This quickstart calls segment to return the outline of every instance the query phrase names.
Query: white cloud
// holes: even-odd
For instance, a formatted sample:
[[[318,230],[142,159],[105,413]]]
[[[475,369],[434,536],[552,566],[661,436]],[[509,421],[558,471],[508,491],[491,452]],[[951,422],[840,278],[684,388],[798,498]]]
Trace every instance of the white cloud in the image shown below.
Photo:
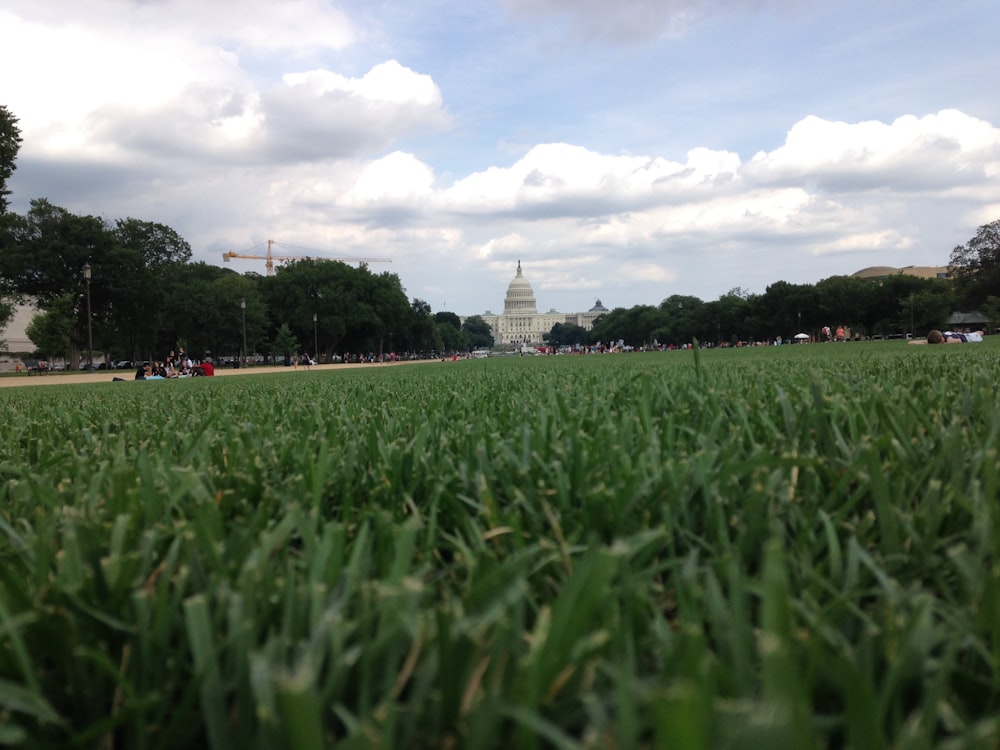
[[[1000,130],[986,122],[953,109],[921,117],[906,115],[890,123],[871,121],[857,123],[831,122],[811,115],[791,127],[783,146],[773,151],[756,153],[745,171],[748,177],[764,182],[797,183],[811,181],[847,188],[891,188],[902,191],[922,189],[929,186],[938,189],[983,182],[996,173],[1000,164]]]
[[[508,258],[523,251],[530,251],[531,245],[524,237],[517,233],[514,233],[490,239],[476,249],[478,256],[484,259],[490,259],[495,253],[499,253],[503,258]]]
[[[311,50],[338,49],[354,39],[354,30],[341,12],[318,0],[300,0],[278,3],[256,0],[241,5],[238,14],[224,4],[169,0],[162,2],[127,4],[106,2],[62,4],[63,13],[53,15],[49,4],[15,3],[16,12],[0,10],[0,24],[5,30],[5,43],[0,49],[0,69],[21,71],[5,83],[5,104],[18,116],[24,139],[23,153],[75,159],[127,159],[185,155],[207,161],[231,162],[235,157],[260,161],[338,157],[375,151],[412,132],[448,127],[440,91],[432,79],[391,60],[377,64],[357,79],[321,68],[288,72],[274,80],[258,77],[248,51],[279,56],[267,64],[293,66]]]
[[[560,214],[597,216],[670,198],[680,201],[692,200],[695,194],[703,194],[720,189],[736,179],[740,158],[734,154],[703,149],[692,150],[685,165],[657,157],[603,155],[575,145],[556,143],[536,146],[510,167],[492,167],[459,180],[441,196],[446,208],[459,212],[492,213],[519,210],[540,210],[555,216]]]
[[[284,82],[291,88],[301,86],[309,89],[317,96],[343,94],[370,101],[383,101],[397,103],[414,103],[422,106],[441,107],[441,93],[430,76],[417,74],[403,66],[393,59],[375,66],[361,78],[350,78],[325,70],[315,70],[302,73],[289,73],[284,76]]]
[[[433,170],[409,153],[394,152],[366,165],[358,176],[346,199],[348,203],[365,204],[387,203],[416,205],[422,203],[431,195],[434,179]]]
[[[812,247],[812,252],[817,255],[832,253],[867,251],[876,251],[880,253],[885,253],[887,257],[894,252],[907,249],[913,246],[913,239],[905,236],[892,228],[868,233],[845,235],[829,241],[818,243]]]

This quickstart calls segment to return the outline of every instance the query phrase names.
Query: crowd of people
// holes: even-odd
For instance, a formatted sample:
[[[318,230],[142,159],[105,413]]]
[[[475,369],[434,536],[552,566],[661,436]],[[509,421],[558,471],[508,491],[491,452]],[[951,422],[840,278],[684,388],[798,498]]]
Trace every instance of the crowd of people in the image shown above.
[[[141,365],[136,369],[135,380],[159,380],[173,378],[201,376],[214,376],[215,368],[210,358],[194,361],[182,348],[176,353],[171,350],[164,361],[157,361]]]

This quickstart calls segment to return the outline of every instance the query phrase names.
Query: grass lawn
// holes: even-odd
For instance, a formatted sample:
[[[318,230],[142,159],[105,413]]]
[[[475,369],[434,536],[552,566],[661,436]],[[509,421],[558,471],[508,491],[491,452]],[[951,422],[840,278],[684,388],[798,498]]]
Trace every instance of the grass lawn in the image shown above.
[[[925,347],[879,342],[598,356],[516,357],[395,367],[143,383],[101,383],[0,390],[0,742],[27,748],[660,748],[996,748],[1000,743],[1000,530],[998,469],[1000,340],[980,345]]]

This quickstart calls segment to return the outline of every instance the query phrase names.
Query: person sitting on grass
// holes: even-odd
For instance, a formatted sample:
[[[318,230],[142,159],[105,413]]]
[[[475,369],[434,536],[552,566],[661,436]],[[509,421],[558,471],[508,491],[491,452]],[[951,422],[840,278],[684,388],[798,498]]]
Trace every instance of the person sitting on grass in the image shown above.
[[[983,331],[979,331],[966,333],[961,333],[948,331],[942,332],[936,329],[930,331],[927,336],[926,340],[915,339],[908,342],[911,344],[941,344],[970,343],[979,343],[983,341]]]

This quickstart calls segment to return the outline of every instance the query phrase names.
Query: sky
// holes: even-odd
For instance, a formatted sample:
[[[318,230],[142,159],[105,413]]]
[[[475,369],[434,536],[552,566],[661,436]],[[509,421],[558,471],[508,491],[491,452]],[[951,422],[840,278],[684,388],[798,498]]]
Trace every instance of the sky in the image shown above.
[[[76,214],[168,224],[191,244],[194,259],[222,266],[222,253],[263,254],[270,239],[278,256],[391,259],[369,267],[398,274],[409,297],[464,316],[500,310],[519,261],[535,292],[539,311],[580,312],[601,300],[608,308],[655,305],[674,293],[713,300],[733,290],[762,294],[776,280],[807,284],[871,266],[946,265],[951,251],[1000,215],[1000,4],[993,0],[246,0],[6,0],[0,10],[0,100],[18,119],[23,141],[10,187],[12,210],[25,213],[32,199],[43,198]],[[233,270],[265,273],[262,260],[234,259]]]

